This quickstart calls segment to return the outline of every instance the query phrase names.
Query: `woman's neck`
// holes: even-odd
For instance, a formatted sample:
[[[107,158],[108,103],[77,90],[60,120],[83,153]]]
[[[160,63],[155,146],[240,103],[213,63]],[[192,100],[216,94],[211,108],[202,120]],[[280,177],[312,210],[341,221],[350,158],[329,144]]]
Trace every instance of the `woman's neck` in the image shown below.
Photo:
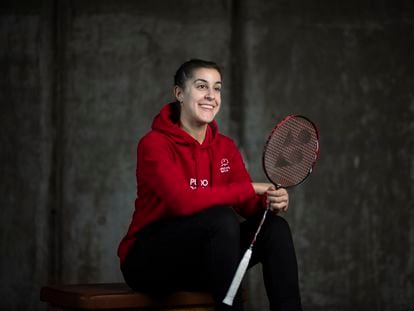
[[[201,144],[203,143],[206,135],[206,132],[208,124],[198,125],[193,124],[189,124],[180,120],[179,124],[181,128],[196,140]]]

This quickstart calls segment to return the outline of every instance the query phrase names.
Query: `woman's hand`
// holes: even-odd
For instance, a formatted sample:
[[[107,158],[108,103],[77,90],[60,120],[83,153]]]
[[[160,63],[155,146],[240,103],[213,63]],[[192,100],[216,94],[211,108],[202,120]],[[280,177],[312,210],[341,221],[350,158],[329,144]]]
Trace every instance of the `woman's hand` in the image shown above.
[[[267,194],[267,204],[271,212],[277,213],[281,211],[285,212],[288,208],[289,204],[289,196],[287,191],[283,188],[276,189],[274,185],[270,183],[263,183],[253,182],[252,185],[256,193],[260,195]]]
[[[289,196],[287,191],[283,188],[276,189],[274,188],[276,187],[272,186],[267,189],[266,195],[267,193],[267,203],[269,208],[271,212],[277,213],[281,211],[285,213],[288,209],[289,205]]]
[[[275,188],[274,187],[271,183],[257,182],[253,182],[252,185],[254,189],[256,194],[262,195],[267,192],[267,190],[271,187]]]

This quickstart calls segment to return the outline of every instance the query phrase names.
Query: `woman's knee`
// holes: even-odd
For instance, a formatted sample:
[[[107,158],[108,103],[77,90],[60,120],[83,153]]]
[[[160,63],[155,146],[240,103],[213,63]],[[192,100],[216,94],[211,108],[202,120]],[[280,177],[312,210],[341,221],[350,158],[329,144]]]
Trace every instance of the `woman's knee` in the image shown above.
[[[278,239],[290,240],[292,239],[291,234],[291,232],[289,224],[283,217],[277,215],[273,215],[267,219],[265,223],[266,223],[265,229],[266,233],[267,236],[273,240]]]
[[[240,234],[240,225],[239,220],[235,212],[231,207],[225,206],[216,206],[208,209],[204,211],[203,220],[204,224],[209,230],[210,234],[220,234],[229,237],[239,238]]]

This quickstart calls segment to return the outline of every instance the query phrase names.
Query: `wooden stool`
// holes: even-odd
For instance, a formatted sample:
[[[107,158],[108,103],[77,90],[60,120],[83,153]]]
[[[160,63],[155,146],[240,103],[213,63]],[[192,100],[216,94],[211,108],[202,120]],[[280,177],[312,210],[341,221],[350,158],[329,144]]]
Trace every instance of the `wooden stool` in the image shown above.
[[[107,284],[86,284],[51,286],[42,287],[40,294],[41,301],[47,302],[50,306],[52,311],[97,310],[107,310],[115,311],[126,310],[130,311],[137,310],[147,310],[190,311],[215,311],[214,303],[212,296],[206,293],[194,292],[178,292],[166,295],[154,296],[132,291],[126,284],[120,283],[109,283]]]

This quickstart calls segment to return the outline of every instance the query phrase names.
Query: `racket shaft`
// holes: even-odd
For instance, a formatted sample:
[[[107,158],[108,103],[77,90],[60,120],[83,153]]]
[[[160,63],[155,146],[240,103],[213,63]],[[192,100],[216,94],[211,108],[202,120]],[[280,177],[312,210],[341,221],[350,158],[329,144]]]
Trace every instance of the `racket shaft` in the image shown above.
[[[252,248],[256,241],[257,237],[261,230],[263,224],[266,218],[268,212],[270,208],[270,204],[266,209],[264,213],[257,229],[251,243],[250,248]]]
[[[252,250],[250,247],[245,253],[238,267],[234,277],[226,295],[222,303],[232,306],[236,294],[239,288],[248,266],[252,254]]]

